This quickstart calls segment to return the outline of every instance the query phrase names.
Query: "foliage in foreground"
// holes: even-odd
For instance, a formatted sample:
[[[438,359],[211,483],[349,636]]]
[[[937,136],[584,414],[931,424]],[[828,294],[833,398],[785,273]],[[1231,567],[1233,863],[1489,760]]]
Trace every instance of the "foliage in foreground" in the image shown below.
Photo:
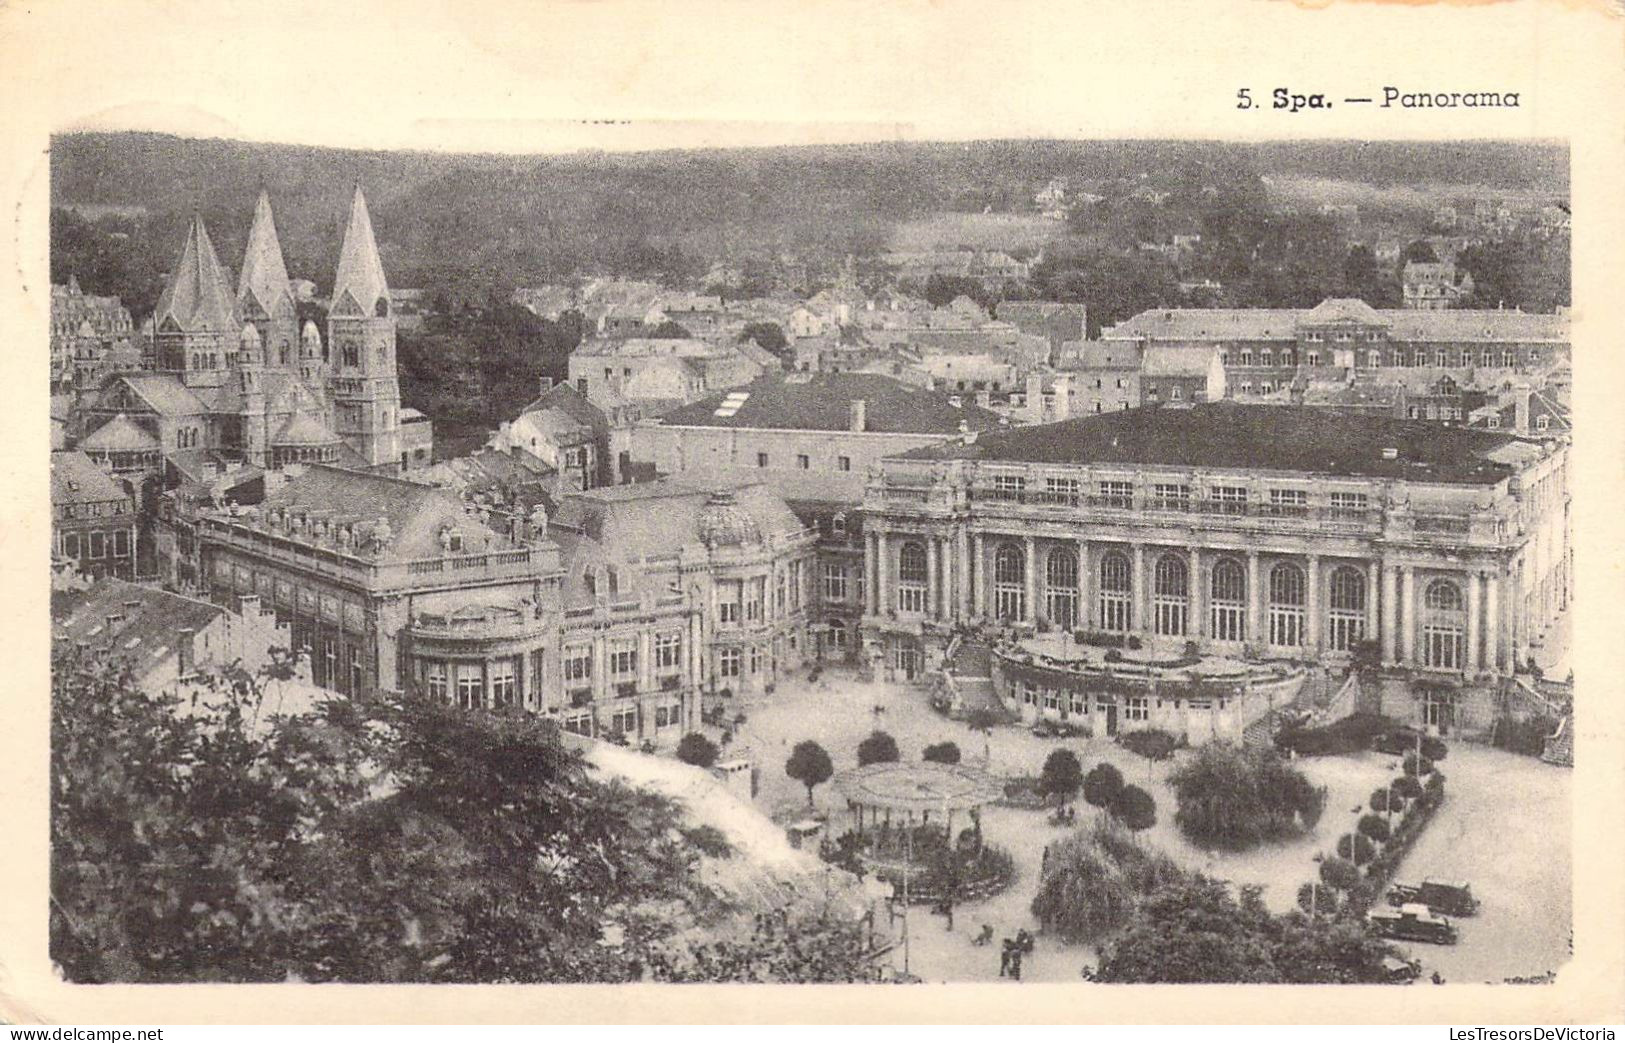
[[[1385,980],[1383,959],[1396,954],[1391,947],[1368,934],[1360,921],[1353,919],[1315,919],[1298,912],[1273,916],[1263,905],[1257,888],[1243,888],[1238,901],[1225,883],[1198,876],[1170,880],[1140,904],[1139,914],[1127,929],[1104,948],[1097,977],[1100,981],[1151,983],[1377,983]]]
[[[704,854],[720,857],[719,837],[683,827],[675,805],[661,796],[596,779],[551,722],[520,713],[473,713],[417,701],[371,704],[334,699],[309,716],[261,718],[259,681],[240,672],[214,679],[194,700],[153,699],[135,689],[121,665],[89,662],[69,648],[53,656],[51,953],[67,978],[75,982],[274,981],[430,982],[703,980],[847,981],[865,976],[859,926],[821,916],[815,907],[787,910],[777,932],[752,929],[750,913],[700,883],[696,871]]]

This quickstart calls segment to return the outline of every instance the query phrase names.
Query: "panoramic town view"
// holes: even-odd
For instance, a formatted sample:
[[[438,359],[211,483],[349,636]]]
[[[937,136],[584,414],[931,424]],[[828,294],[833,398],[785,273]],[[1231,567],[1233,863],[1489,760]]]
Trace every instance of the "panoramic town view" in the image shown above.
[[[50,241],[52,764],[50,957],[69,982],[1190,982],[1451,984],[1549,981],[1572,956],[1570,861],[1573,729],[1569,152],[1554,143],[1015,141],[511,156],[352,151],[132,133],[75,133],[52,142]]]

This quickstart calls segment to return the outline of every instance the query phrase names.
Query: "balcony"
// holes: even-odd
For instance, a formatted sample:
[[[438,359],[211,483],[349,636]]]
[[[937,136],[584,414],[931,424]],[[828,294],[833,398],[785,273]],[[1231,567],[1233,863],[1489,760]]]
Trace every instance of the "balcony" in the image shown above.
[[[326,548],[221,519],[205,517],[198,521],[198,533],[201,541],[238,550],[254,558],[274,562],[372,592],[498,580],[534,578],[542,567],[542,560],[533,560],[533,548],[525,547],[413,560],[370,560],[348,551]]]
[[[453,613],[417,613],[412,620],[409,628],[415,637],[431,640],[490,640],[517,639],[533,636],[543,631],[543,622],[532,613],[521,609],[496,606],[486,606]]]
[[[1185,522],[1194,514],[1211,520],[1203,522],[1206,527],[1280,531],[1325,531],[1354,534],[1375,534],[1381,531],[1383,516],[1381,508],[1332,507],[1179,497],[1163,497],[1126,494],[1088,494],[1053,491],[1017,491],[976,486],[969,491],[969,499],[995,514],[1034,518],[1052,511],[1075,511],[1081,508],[1108,515],[1120,513],[1127,518],[1154,519],[1158,516],[1169,516]]]

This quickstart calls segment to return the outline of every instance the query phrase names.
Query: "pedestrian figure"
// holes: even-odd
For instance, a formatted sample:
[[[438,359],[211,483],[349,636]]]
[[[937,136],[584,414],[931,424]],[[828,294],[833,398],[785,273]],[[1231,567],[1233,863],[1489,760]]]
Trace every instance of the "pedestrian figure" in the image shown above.
[[[1014,949],[1013,942],[1007,938],[1002,940],[1002,945],[1000,969],[1000,977],[1008,976],[1011,966]]]
[[[1010,976],[1017,981],[1021,981],[1022,952],[1020,948],[1015,948],[1012,953],[1011,964],[1011,972]]]
[[[945,900],[943,904],[943,909],[946,919],[946,929],[949,933],[953,931],[953,905],[951,900]]]

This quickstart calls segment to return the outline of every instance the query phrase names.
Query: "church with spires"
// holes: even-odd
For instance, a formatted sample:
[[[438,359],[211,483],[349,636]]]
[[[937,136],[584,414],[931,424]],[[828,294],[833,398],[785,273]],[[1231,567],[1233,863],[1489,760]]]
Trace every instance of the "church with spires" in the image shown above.
[[[196,215],[146,330],[140,368],[109,372],[94,391],[83,393],[75,413],[79,449],[120,477],[159,476],[166,486],[178,481],[206,482],[213,476],[241,467],[275,470],[290,464],[319,463],[386,474],[397,473],[429,456],[414,431],[411,447],[403,445],[403,418],[396,367],[396,318],[364,195],[358,185],[351,203],[328,311],[326,337],[312,320],[301,323],[266,191],[259,194],[235,293],[202,218]]]

